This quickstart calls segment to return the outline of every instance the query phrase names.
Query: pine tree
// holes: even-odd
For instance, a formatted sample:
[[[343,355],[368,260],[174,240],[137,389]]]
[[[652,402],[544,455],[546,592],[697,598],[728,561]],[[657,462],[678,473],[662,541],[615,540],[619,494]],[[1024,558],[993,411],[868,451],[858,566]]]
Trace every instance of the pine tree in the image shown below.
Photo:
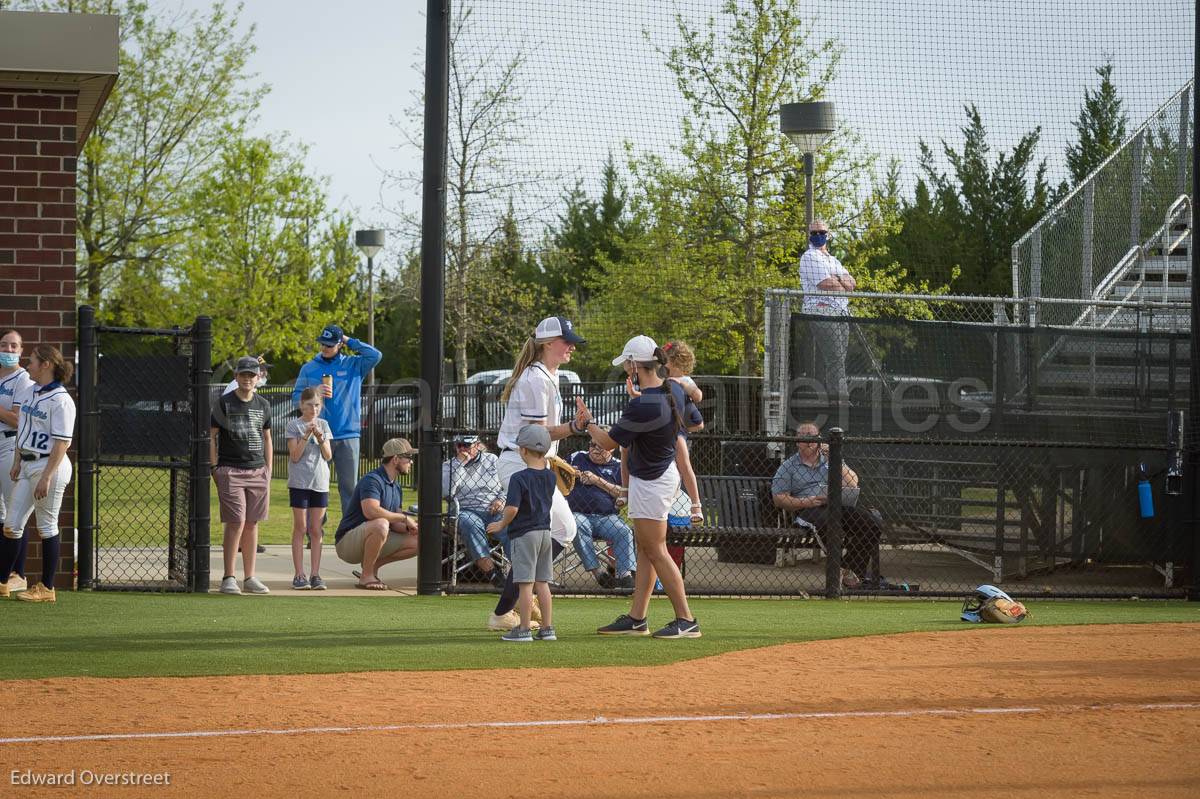
[[[1101,79],[1100,86],[1094,91],[1085,89],[1084,102],[1074,126],[1078,134],[1078,142],[1067,147],[1066,158],[1073,186],[1077,184],[1093,171],[1122,144],[1126,136],[1127,116],[1122,110],[1123,103],[1112,80],[1113,64],[1107,61],[1103,66],[1096,68],[1095,72]]]

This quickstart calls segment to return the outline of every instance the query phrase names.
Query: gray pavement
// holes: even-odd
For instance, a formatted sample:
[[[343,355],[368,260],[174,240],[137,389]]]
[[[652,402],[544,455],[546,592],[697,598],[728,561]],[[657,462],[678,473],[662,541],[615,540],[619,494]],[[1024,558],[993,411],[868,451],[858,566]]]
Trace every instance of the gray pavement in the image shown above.
[[[311,597],[316,598],[334,596],[380,597],[415,594],[417,583],[417,557],[390,564],[380,570],[380,577],[392,590],[384,591],[370,591],[355,588],[356,579],[351,572],[359,567],[341,561],[331,545],[323,546],[320,573],[328,588],[326,591],[298,591],[291,588],[294,571],[290,545],[267,545],[266,552],[257,555],[256,574],[271,590],[271,596]],[[218,591],[223,571],[223,554],[221,546],[214,546],[211,551],[210,568],[210,591]],[[240,583],[243,577],[242,559],[240,554],[235,563],[235,573]],[[304,556],[305,575],[309,573],[310,552],[305,549]]]

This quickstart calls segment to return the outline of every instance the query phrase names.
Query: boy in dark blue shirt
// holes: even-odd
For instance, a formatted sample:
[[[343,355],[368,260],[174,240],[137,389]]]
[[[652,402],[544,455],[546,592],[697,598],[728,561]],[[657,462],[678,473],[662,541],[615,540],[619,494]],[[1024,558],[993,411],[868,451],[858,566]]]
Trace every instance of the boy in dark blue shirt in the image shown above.
[[[507,527],[511,551],[511,571],[513,580],[518,586],[519,625],[502,636],[502,640],[512,642],[532,642],[531,620],[533,594],[537,593],[543,621],[536,637],[540,640],[556,640],[552,619],[551,594],[548,586],[552,576],[553,551],[550,530],[550,511],[556,483],[552,470],[548,470],[545,455],[551,444],[549,432],[545,425],[531,424],[521,428],[516,439],[520,454],[527,468],[515,474],[510,480],[506,503],[501,518],[487,527],[488,534],[497,535]]]

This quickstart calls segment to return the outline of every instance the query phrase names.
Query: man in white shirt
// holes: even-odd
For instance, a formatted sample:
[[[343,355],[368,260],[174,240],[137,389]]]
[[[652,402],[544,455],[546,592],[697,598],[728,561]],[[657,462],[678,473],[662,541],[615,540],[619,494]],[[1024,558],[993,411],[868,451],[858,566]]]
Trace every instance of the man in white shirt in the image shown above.
[[[817,219],[810,225],[809,248],[800,258],[799,273],[804,294],[803,312],[834,317],[849,317],[849,298],[813,295],[813,292],[853,292],[857,286],[855,280],[835,256],[828,252],[829,229],[825,221]],[[846,395],[845,376],[845,363],[849,331],[849,322],[829,320],[810,324],[817,349],[817,367],[815,377],[820,381],[831,398],[841,398]]]

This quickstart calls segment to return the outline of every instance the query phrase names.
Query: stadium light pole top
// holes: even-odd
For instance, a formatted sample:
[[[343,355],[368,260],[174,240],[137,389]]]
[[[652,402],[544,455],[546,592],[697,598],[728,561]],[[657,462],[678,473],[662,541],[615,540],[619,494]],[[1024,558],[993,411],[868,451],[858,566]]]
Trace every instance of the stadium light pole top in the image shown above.
[[[377,229],[369,229],[355,231],[355,243],[358,249],[369,259],[374,257],[383,248],[385,241],[385,231]]]
[[[836,129],[836,121],[833,102],[821,102],[791,103],[780,105],[780,130],[804,153],[815,153]]]

